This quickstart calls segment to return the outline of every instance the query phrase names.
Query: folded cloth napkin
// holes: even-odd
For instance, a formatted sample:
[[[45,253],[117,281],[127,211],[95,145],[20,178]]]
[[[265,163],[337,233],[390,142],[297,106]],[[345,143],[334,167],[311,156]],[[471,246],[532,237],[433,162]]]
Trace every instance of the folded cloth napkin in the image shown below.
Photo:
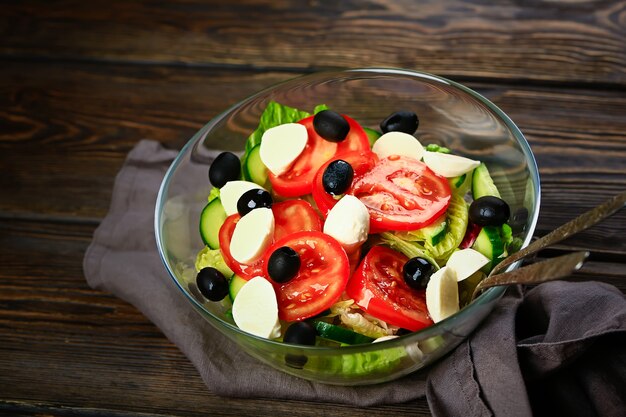
[[[361,387],[339,387],[310,382],[277,371],[248,356],[201,318],[171,280],[158,255],[153,231],[154,205],[161,180],[177,152],[165,149],[158,142],[143,140],[131,151],[115,182],[110,210],[96,231],[84,259],[85,276],[91,287],[110,292],[132,304],[151,320],[194,364],[208,388],[218,395],[241,397],[262,397],[333,402],[363,406],[405,402],[427,395],[433,414],[442,416],[477,415],[527,416],[536,413],[576,415],[611,415],[624,410],[626,378],[626,302],[623,295],[612,286],[594,283],[575,284],[559,282],[544,284],[523,295],[517,288],[509,291],[486,321],[471,337],[443,360],[430,368],[388,383]]]

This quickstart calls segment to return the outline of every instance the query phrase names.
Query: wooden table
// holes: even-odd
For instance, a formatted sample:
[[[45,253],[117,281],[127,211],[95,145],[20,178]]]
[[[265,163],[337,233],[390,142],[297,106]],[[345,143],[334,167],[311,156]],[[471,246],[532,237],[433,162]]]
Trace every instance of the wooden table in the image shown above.
[[[127,153],[142,138],[152,138],[179,149],[198,128],[231,104],[275,82],[320,69],[363,66],[396,66],[428,71],[462,82],[482,93],[508,113],[526,135],[538,160],[543,186],[541,214],[537,231],[539,236],[626,187],[626,1],[583,1],[489,2],[474,0],[412,2],[383,0],[357,2],[279,1],[206,2],[198,0],[162,1],[36,1],[2,2],[0,17],[0,414],[77,416],[202,415],[358,415],[428,415],[427,401],[364,409],[326,403],[220,398],[208,392],[191,364],[160,332],[131,306],[106,293],[91,290],[84,281],[81,262],[94,230],[107,211],[114,178]],[[591,250],[591,259],[573,279],[606,281],[626,291],[626,215],[625,211],[543,255],[580,248]]]

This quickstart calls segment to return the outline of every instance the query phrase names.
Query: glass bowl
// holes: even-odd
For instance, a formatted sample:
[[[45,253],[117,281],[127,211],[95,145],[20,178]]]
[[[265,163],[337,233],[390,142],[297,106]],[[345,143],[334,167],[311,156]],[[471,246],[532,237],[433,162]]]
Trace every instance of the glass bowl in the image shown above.
[[[268,88],[238,103],[213,119],[194,136],[179,153],[164,178],[158,196],[155,215],[155,232],[160,256],[173,280],[202,318],[252,356],[277,369],[308,380],[337,385],[358,385],[379,383],[395,379],[429,365],[450,351],[469,335],[490,312],[505,291],[504,287],[489,289],[473,302],[452,316],[426,329],[383,342],[342,347],[309,347],[287,344],[253,336],[237,328],[221,303],[208,302],[200,295],[195,283],[194,261],[197,254],[204,246],[198,231],[199,216],[211,187],[207,175],[210,161],[221,150],[242,151],[247,138],[257,126],[262,112],[270,100],[311,112],[315,106],[322,103],[353,118],[366,127],[377,128],[380,121],[392,112],[402,109],[414,110],[421,118],[417,136],[422,144],[435,143],[450,148],[454,153],[485,162],[496,184],[515,217],[517,234],[527,246],[531,238],[537,221],[540,199],[540,186],[537,166],[529,145],[520,131],[504,113],[483,96],[457,83],[432,75],[404,69],[367,68],[317,73],[296,78]]]

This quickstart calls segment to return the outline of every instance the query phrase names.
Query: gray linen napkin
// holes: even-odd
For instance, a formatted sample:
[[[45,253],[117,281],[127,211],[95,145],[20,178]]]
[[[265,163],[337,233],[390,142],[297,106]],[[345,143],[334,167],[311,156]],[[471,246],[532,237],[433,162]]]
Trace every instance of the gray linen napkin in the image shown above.
[[[165,335],[190,359],[211,391],[219,395],[239,397],[262,397],[336,402],[362,406],[405,402],[427,395],[433,413],[440,416],[479,415],[525,416],[537,413],[595,415],[611,415],[624,409],[626,374],[626,300],[616,289],[607,285],[559,283],[544,284],[530,291],[525,298],[513,288],[473,336],[430,370],[416,373],[388,383],[362,387],[338,387],[309,382],[274,370],[244,353],[201,318],[175,286],[158,257],[153,231],[153,215],[157,192],[164,174],[177,152],[165,149],[156,142],[143,140],[131,151],[124,166],[116,178],[110,211],[96,231],[84,259],[85,276],[91,287],[111,292],[136,307],[162,330]]]

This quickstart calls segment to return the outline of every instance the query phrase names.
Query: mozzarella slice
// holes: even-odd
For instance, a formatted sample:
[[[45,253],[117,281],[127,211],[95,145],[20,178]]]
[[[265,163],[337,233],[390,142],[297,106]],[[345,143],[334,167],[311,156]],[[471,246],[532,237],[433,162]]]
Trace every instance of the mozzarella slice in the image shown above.
[[[421,159],[424,152],[424,149],[420,142],[413,136],[409,134],[401,132],[389,132],[382,135],[374,144],[371,150],[378,155],[381,159],[393,155],[407,156],[419,160]]]
[[[425,151],[423,155],[424,163],[437,174],[447,178],[459,176],[464,174],[474,169],[480,165],[480,161],[477,161],[456,155]]]
[[[489,259],[479,252],[470,248],[455,251],[450,257],[446,265],[449,268],[455,271],[457,279],[457,281],[462,281],[469,277],[490,262]]]
[[[240,289],[233,303],[232,312],[233,318],[238,327],[247,332],[257,336],[271,339],[280,337],[280,323],[278,317],[278,309],[276,295],[272,284],[264,278],[259,276],[251,279]]]
[[[258,260],[272,240],[275,224],[273,213],[270,208],[258,208],[251,211],[240,219],[236,225],[231,239],[230,246],[231,256],[238,262],[244,264],[251,264]]]
[[[328,213],[323,229],[324,233],[336,239],[343,247],[347,253],[351,253],[367,240],[370,222],[369,213],[364,204],[357,198],[351,195],[344,195]]]
[[[266,130],[263,134],[260,149],[260,157],[262,162],[273,174],[277,176],[282,174],[288,170],[292,164],[305,149],[308,139],[308,134],[305,126],[298,123],[286,123]]]
[[[430,315],[434,322],[437,323],[459,311],[459,307],[458,286],[455,272],[451,269],[445,266],[432,275],[427,285],[426,292],[426,304]]]
[[[245,181],[228,181],[220,190],[220,199],[225,211],[227,215],[231,215],[237,213],[237,203],[240,197],[246,192],[253,189],[264,189],[256,183]]]
[[[399,336],[393,335],[385,335],[387,336],[382,336],[375,339],[372,343],[376,343],[385,341],[394,339],[398,337]]]

